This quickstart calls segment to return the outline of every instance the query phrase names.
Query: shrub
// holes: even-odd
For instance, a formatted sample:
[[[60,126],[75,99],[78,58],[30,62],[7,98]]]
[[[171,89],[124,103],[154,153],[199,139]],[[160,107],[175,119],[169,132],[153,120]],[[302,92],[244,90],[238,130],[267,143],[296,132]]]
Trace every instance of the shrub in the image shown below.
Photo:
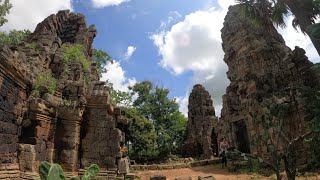
[[[38,76],[35,83],[35,89],[38,94],[39,94],[44,91],[43,87],[47,88],[49,94],[54,94],[56,87],[57,82],[55,78],[52,75],[51,71],[50,70],[46,70],[48,71],[41,72]]]
[[[29,30],[12,30],[8,33],[4,32],[0,32],[0,46],[2,46],[7,45],[16,47],[27,40],[31,33]]]
[[[52,164],[48,162],[44,161],[40,164],[39,169],[39,173],[42,180],[66,180],[63,169],[62,168],[59,164]],[[81,178],[79,177],[71,177],[70,180],[88,180],[92,179],[96,176],[97,176],[100,170],[98,165],[94,164],[92,164],[85,172],[83,176]]]
[[[77,44],[71,45],[63,44],[62,46],[63,54],[63,58],[64,62],[77,62],[81,63],[85,71],[89,71],[89,70],[91,63],[87,60],[85,55],[83,51],[83,47],[81,44]]]

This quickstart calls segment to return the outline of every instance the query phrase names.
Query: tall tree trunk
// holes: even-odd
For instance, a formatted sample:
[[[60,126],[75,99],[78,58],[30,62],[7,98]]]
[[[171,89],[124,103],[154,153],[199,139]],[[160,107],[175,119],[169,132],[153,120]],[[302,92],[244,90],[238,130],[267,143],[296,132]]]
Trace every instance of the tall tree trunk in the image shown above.
[[[318,40],[314,38],[307,33],[306,30],[308,26],[312,25],[312,19],[309,17],[308,10],[303,7],[304,3],[303,1],[295,0],[297,1],[287,0],[285,2],[290,9],[292,13],[296,18],[298,21],[299,26],[302,32],[307,34],[311,40],[314,46],[318,53],[319,56],[320,54],[320,40]]]

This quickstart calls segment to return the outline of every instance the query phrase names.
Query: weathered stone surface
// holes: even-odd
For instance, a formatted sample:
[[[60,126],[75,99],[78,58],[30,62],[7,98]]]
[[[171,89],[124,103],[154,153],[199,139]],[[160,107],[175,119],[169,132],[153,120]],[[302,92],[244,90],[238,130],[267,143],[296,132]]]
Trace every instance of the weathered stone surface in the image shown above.
[[[225,20],[224,26],[222,30],[223,49],[225,53],[224,60],[229,68],[227,75],[231,82],[227,88],[226,93],[223,97],[223,107],[218,127],[218,132],[219,136],[226,136],[232,146],[243,152],[258,154],[265,157],[270,156],[263,141],[253,143],[255,137],[259,136],[262,132],[260,128],[255,127],[250,114],[255,112],[258,116],[262,116],[263,101],[278,99],[290,105],[290,116],[285,121],[284,130],[288,137],[293,137],[297,134],[302,134],[305,130],[306,123],[304,119],[308,116],[305,107],[299,99],[300,97],[297,87],[302,85],[314,88],[318,88],[318,80],[311,69],[312,64],[307,58],[303,49],[297,47],[292,51],[286,46],[284,41],[280,34],[272,26],[267,30],[263,27],[256,27],[241,18],[239,6],[231,6]],[[307,154],[305,146],[298,146],[297,150],[299,154]],[[300,157],[301,163],[305,163],[306,158]],[[288,142],[280,142],[284,145]]]
[[[211,136],[214,129],[214,123],[216,123],[217,119],[213,105],[213,102],[209,93],[203,86],[198,84],[194,86],[192,91],[189,97],[188,114],[187,134],[187,138],[183,147],[183,151],[185,156],[189,157],[190,156],[194,157],[204,155],[208,158],[212,157],[214,155],[212,147],[212,141]]]
[[[19,158],[20,170],[26,172],[33,172],[37,171],[35,162],[36,158],[36,154],[35,147],[34,145],[26,144],[19,144]]]
[[[128,121],[117,112],[113,114],[109,99],[109,91],[104,82],[99,81],[100,76],[96,67],[92,60],[92,43],[96,33],[95,26],[87,27],[84,16],[70,11],[60,11],[56,14],[51,15],[38,25],[27,42],[17,47],[0,47],[0,167],[19,164],[21,171],[37,171],[37,166],[44,160],[61,164],[65,171],[76,172],[82,167],[88,167],[91,163],[95,163],[104,168],[125,174],[129,172],[126,148],[124,146],[124,133],[118,128],[118,124],[126,125]],[[79,62],[75,61],[67,62],[63,60],[63,45],[69,46],[73,44],[81,44],[90,67],[86,68]],[[55,94],[50,94],[45,84],[38,94],[34,91],[36,79],[44,71],[52,72],[53,76],[58,82]],[[28,176],[25,172],[23,176]]]

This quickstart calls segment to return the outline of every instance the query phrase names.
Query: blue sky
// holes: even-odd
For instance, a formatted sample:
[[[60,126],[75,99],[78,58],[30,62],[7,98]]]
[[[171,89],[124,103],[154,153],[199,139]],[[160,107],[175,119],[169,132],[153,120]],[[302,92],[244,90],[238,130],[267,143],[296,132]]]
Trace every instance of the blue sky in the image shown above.
[[[115,59],[116,63],[107,65],[108,73],[103,75],[103,80],[109,79],[114,85],[116,89],[128,91],[127,86],[145,80],[149,80],[160,86],[170,89],[170,97],[176,97],[180,106],[180,110],[186,115],[187,111],[188,97],[193,85],[200,83],[209,91],[213,99],[217,115],[219,115],[222,107],[222,97],[229,82],[226,76],[227,67],[223,61],[224,54],[221,45],[220,30],[223,26],[223,21],[229,5],[234,4],[234,0],[11,0],[13,7],[8,17],[9,22],[0,29],[2,31],[7,31],[11,29],[34,29],[38,23],[51,14],[56,13],[62,9],[68,9],[85,15],[88,25],[95,24],[98,32],[94,42],[94,48],[105,50]],[[288,46],[292,48],[297,45],[305,49],[312,62],[319,62],[318,56],[309,39],[294,30],[289,24],[287,29],[278,29],[285,39]],[[293,18],[289,17],[288,22]]]

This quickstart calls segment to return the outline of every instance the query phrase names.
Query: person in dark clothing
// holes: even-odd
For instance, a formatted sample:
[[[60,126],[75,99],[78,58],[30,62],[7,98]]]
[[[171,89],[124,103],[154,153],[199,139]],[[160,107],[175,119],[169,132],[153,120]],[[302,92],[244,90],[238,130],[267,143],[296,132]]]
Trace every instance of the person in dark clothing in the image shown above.
[[[222,167],[227,167],[227,149],[230,147],[228,143],[227,142],[225,137],[223,137],[220,143],[220,154],[219,152],[221,159],[222,157]]]

